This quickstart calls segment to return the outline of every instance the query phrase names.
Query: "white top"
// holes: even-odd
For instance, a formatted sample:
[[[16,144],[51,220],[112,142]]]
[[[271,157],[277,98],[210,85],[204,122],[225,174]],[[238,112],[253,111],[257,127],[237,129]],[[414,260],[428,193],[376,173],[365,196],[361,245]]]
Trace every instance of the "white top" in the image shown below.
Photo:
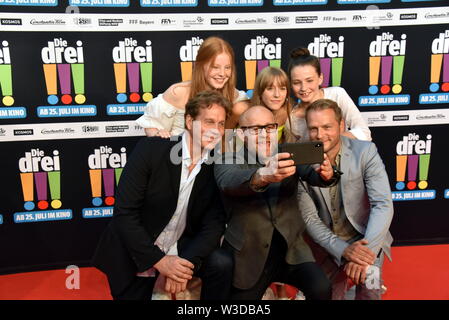
[[[176,209],[168,224],[156,239],[155,243],[162,251],[168,255],[178,255],[177,246],[177,242],[184,231],[186,224],[187,211],[189,200],[196,176],[197,176],[201,169],[201,165],[207,160],[209,153],[205,151],[201,159],[199,160],[189,175],[189,167],[192,163],[187,142],[187,136],[184,132],[182,136],[182,165],[179,190],[178,200]],[[150,268],[150,269],[136,275],[143,277],[155,276],[155,272],[154,268]]]
[[[157,97],[148,102],[143,115],[136,120],[137,124],[144,128],[154,128],[162,130],[163,129],[169,131],[172,136],[179,135],[183,132],[185,127],[184,120],[185,109],[180,109],[175,107],[163,99],[163,94],[159,94]],[[238,91],[238,96],[234,103],[248,99],[245,91]]]
[[[180,109],[175,107],[169,103],[163,98],[163,94],[159,94],[157,97],[148,102],[145,109],[144,114],[136,120],[137,124],[144,128],[155,128],[160,130],[164,129],[170,131],[172,136],[176,135],[180,135],[184,130],[184,119],[185,109]]]
[[[341,109],[343,118],[345,122],[346,130],[352,133],[357,139],[371,141],[371,133],[359,110],[343,87],[329,87],[327,88],[323,88],[324,94],[324,98],[335,101]],[[301,137],[300,141],[305,141],[310,140],[305,118],[298,118],[294,116],[293,111],[291,115],[292,126],[291,130],[296,135]],[[288,125],[287,121],[286,125]]]
[[[236,103],[244,100],[250,99],[249,98],[246,93],[245,91],[241,90],[237,90],[238,94],[238,95],[237,99],[232,103]]]

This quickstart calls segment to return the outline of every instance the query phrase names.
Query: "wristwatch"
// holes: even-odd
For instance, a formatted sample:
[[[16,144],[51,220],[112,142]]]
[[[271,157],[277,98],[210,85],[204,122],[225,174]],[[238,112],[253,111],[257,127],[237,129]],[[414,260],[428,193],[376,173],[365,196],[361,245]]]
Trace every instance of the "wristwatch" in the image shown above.
[[[342,174],[344,173],[338,169],[335,165],[332,166],[333,170],[333,179],[335,180],[334,183],[331,184],[334,185],[338,183]]]
[[[339,178],[340,178],[340,176],[344,173],[338,169],[334,164],[333,167],[332,165],[334,177]]]

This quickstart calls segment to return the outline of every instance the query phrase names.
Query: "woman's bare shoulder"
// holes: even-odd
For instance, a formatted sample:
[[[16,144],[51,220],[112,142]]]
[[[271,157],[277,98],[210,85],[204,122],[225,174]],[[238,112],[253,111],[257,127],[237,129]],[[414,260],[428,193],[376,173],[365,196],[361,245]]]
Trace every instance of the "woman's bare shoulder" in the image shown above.
[[[176,83],[172,85],[164,92],[163,97],[165,101],[177,108],[181,109],[185,109],[185,104],[187,103],[190,92],[190,82],[188,81],[189,82],[184,82]]]

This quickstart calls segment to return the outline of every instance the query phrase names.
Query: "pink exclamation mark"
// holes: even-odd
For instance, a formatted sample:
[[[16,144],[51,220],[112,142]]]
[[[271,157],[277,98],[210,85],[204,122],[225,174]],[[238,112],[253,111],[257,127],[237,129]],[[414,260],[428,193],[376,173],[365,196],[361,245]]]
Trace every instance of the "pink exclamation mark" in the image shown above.
[[[105,204],[110,206],[114,204],[115,203],[114,192],[114,169],[104,169],[102,170],[103,176],[103,180],[105,195],[106,196],[105,200]]]
[[[36,187],[38,202],[38,208],[42,210],[43,210],[47,209],[49,205],[47,199],[47,172],[35,172],[34,174],[34,178]]]
[[[69,104],[72,102],[71,91],[71,71],[70,64],[58,64],[57,67],[58,69],[59,81],[62,95],[61,100],[64,104]]]
[[[385,56],[381,58],[381,84],[382,84],[381,88],[381,92],[382,94],[386,94],[390,92],[390,84],[392,65],[393,57],[391,56]]]
[[[449,54],[444,54],[443,63],[443,78],[442,91],[447,92],[449,91]]]
[[[258,60],[257,63],[257,71],[258,73],[264,69],[264,68],[268,67],[269,63],[269,60]]]
[[[128,78],[129,84],[129,88],[131,93],[130,96],[130,101],[135,103],[139,101],[140,99],[139,91],[140,79],[140,68],[139,63],[127,63]]]
[[[408,166],[407,170],[408,174],[408,178],[409,182],[407,183],[407,187],[410,191],[411,190],[415,189],[417,185],[416,182],[418,164],[419,156],[417,155],[409,155],[408,158]]]
[[[320,61],[321,70],[323,74],[323,80],[322,87],[328,87],[329,85],[330,73],[331,59],[329,58],[321,58]]]

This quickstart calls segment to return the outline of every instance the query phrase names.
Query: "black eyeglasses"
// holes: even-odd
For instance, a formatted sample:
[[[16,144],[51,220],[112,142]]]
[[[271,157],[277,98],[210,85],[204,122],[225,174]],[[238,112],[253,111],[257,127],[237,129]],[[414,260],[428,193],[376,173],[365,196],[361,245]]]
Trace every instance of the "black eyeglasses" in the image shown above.
[[[271,133],[277,130],[278,126],[278,124],[276,123],[272,123],[262,126],[256,126],[258,125],[252,126],[242,126],[241,129],[246,130],[251,134],[254,135],[259,135],[264,129],[266,132],[267,133]]]

